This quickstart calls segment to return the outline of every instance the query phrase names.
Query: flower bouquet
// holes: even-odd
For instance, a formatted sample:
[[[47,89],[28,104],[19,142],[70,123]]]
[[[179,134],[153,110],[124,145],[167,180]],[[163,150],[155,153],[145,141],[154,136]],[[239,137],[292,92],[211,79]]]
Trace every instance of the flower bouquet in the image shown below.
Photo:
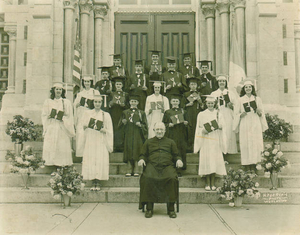
[[[256,174],[248,174],[244,171],[241,169],[235,170],[230,168],[226,176],[223,177],[223,186],[217,188],[217,191],[220,195],[220,199],[224,199],[228,201],[229,201],[229,206],[231,206],[240,207],[242,203],[242,200],[245,195],[252,197],[258,198],[260,197],[260,193],[258,191],[259,183],[252,181]]]
[[[35,140],[37,137],[37,132],[36,132],[34,123],[28,118],[24,118],[23,116],[19,115],[15,115],[12,122],[8,121],[6,130],[6,134],[11,136],[12,142],[21,143],[31,140]]]
[[[40,168],[44,168],[44,164],[45,162],[41,157],[37,156],[34,154],[31,146],[26,146],[25,149],[20,152],[20,155],[15,154],[10,151],[7,151],[6,158],[10,163],[10,171],[13,173],[20,173],[22,177],[24,184],[24,189],[29,189],[27,185],[30,174],[34,174],[36,170]]]
[[[57,171],[52,173],[48,184],[51,188],[52,189],[51,193],[55,200],[56,199],[60,199],[64,202],[64,206],[70,206],[71,201],[71,197],[74,195],[79,195],[82,190],[83,192],[85,184],[83,182],[83,176],[78,172],[77,172],[75,167],[71,166],[65,166],[57,169]]]
[[[265,177],[270,177],[272,185],[273,186],[269,189],[271,190],[275,190],[277,189],[278,179],[278,172],[280,172],[285,166],[290,167],[288,160],[283,157],[283,153],[275,148],[272,147],[272,145],[268,144],[265,146],[265,150],[262,153],[262,161],[255,167],[259,170],[263,168],[265,172]]]
[[[278,117],[278,115],[271,115],[267,113],[266,115],[266,119],[268,124],[268,130],[265,131],[263,135],[264,140],[267,141],[271,141],[277,144],[278,144],[281,139],[287,139],[289,135],[289,134],[293,132],[292,125],[289,123],[285,122],[285,120]]]

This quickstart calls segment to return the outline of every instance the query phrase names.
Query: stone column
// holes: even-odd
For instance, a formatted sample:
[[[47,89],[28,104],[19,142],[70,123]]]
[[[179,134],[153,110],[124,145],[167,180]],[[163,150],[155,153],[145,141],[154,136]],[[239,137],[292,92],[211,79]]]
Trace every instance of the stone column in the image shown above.
[[[296,78],[296,92],[299,93],[300,93],[300,22],[296,22],[298,23],[294,23],[294,30],[295,48],[295,60]]]
[[[237,39],[239,46],[239,48],[241,53],[241,57],[243,62],[243,66],[246,73],[246,64],[245,41],[245,17],[245,9],[246,1],[244,0],[231,0],[231,4],[232,3],[234,7],[235,15],[236,20],[235,20],[237,32]]]
[[[87,55],[88,48],[87,46],[88,44],[89,22],[89,18],[90,12],[92,9],[92,2],[89,0],[82,0],[79,2],[80,10],[80,29],[81,47],[82,67],[82,74],[87,74],[88,54]]]
[[[10,94],[14,94],[15,92],[15,81],[16,61],[16,41],[17,29],[16,25],[12,25],[14,26],[6,26],[4,27],[4,31],[8,33],[9,37],[9,60],[8,79],[8,85],[7,89],[5,93]]]
[[[67,83],[67,87],[68,93],[72,93],[73,89],[72,81],[73,71],[72,72],[73,64],[73,52],[74,48],[72,35],[73,35],[72,31],[73,31],[74,16],[74,12],[75,8],[77,5],[77,0],[65,0],[63,1],[64,7],[64,75],[63,82]]]
[[[224,74],[228,75],[229,71],[229,56],[230,40],[229,29],[230,31],[229,24],[229,5],[230,5],[228,1],[218,1],[216,5],[216,6],[220,13],[221,21],[221,26],[222,50],[221,48],[222,54],[221,52],[222,58],[222,67],[221,65],[222,70],[222,74]]]
[[[212,61],[213,69],[214,72],[215,70],[215,26],[215,8],[214,4],[203,4],[202,6],[202,10],[205,17],[206,23],[207,43],[207,52],[208,57],[207,59]]]
[[[97,67],[102,66],[102,25],[104,18],[107,13],[107,5],[105,4],[98,4],[94,3],[94,7],[95,27],[95,31],[94,29],[95,35],[95,50],[94,67],[95,71],[96,81],[100,79],[100,71]]]

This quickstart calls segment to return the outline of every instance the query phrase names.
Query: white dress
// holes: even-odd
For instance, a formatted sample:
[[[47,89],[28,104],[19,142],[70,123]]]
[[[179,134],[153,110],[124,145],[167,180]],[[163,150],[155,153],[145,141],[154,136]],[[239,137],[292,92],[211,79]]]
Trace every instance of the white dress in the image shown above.
[[[146,114],[148,125],[148,138],[151,138],[155,136],[155,133],[153,129],[155,123],[160,122],[162,121],[164,114],[165,113],[160,111],[162,110],[152,110],[152,112],[153,113],[149,114],[149,110],[151,109],[151,102],[159,102],[157,101],[163,102],[164,107],[164,111],[168,110],[169,108],[169,101],[167,97],[163,96],[160,93],[157,97],[154,93],[146,98],[145,112]]]
[[[226,125],[222,129],[226,136],[226,142],[222,142],[222,149],[224,153],[231,153],[229,154],[237,153],[237,149],[236,134],[232,129],[233,122],[234,116],[234,111],[231,109],[225,106],[225,101],[222,106],[221,104],[220,106],[220,100],[218,100],[218,105],[219,111],[222,115],[224,119]],[[211,95],[217,98],[218,97],[228,94],[230,101],[233,104],[234,108],[237,104],[236,99],[237,101],[237,98],[234,93],[228,92],[227,88],[222,91],[219,89],[211,93]]]
[[[83,122],[86,124],[83,124],[87,126],[91,117],[97,120],[103,121],[103,126],[106,130],[105,134],[99,131],[90,128],[86,128],[84,132],[84,146],[82,168],[82,172],[84,180],[91,180],[95,179],[102,180],[109,180],[109,153],[113,151],[113,130],[112,121],[109,113],[105,112],[101,110],[97,112],[94,110],[90,110],[85,112],[85,116]]]
[[[71,102],[67,99],[47,99],[44,103],[42,113],[43,132],[44,137],[43,150],[43,158],[45,161],[45,165],[55,165],[59,166],[72,165],[73,163],[72,159],[71,138],[75,136],[74,123],[73,114],[73,110]],[[50,114],[52,109],[56,109],[58,111],[63,111],[67,115],[63,117],[63,122],[52,118],[50,119],[48,118]]]
[[[255,164],[261,161],[261,153],[264,149],[263,144],[263,132],[268,129],[268,127],[263,109],[262,102],[260,98],[252,95],[249,97],[245,95],[239,98],[239,103],[235,111],[235,117],[233,126],[233,130],[239,133],[241,157],[241,164],[246,165]],[[262,116],[260,117],[256,114],[252,108],[250,112],[248,112],[246,116],[240,119],[240,114],[244,112],[244,108],[243,104],[247,102],[254,101],[252,100],[256,100],[257,108],[262,110]]]
[[[218,111],[216,110],[211,111],[207,109],[204,111],[199,113],[197,117],[197,121],[195,133],[194,149],[194,153],[197,153],[200,149],[199,156],[199,168],[198,175],[202,176],[207,175],[214,173],[221,175],[227,175],[226,170],[222,152],[221,147],[221,141],[224,141],[225,135],[222,130],[215,130],[203,136],[202,131],[205,123],[210,122],[213,120],[217,120],[219,127],[224,127],[224,120],[220,112],[217,116]]]
[[[89,99],[93,99],[93,96],[96,95],[100,95],[99,91],[96,90],[92,88],[91,88],[88,90],[85,89],[78,93],[76,98],[74,102],[74,114],[75,118],[76,134],[76,156],[81,157],[83,156],[83,147],[84,132],[82,122],[82,118],[84,117],[84,113],[88,110],[90,110],[89,108],[84,106],[80,106],[76,108],[76,105],[79,104],[82,97]]]

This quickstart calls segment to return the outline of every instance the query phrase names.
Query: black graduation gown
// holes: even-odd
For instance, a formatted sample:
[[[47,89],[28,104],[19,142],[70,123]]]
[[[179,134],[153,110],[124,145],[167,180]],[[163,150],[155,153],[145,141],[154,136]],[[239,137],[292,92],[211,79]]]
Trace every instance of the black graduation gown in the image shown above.
[[[140,203],[139,208],[142,209],[143,205],[149,202],[159,203],[170,202],[176,202],[178,198],[178,179],[176,169],[176,161],[181,159],[179,156],[178,151],[176,145],[174,141],[166,137],[159,139],[157,137],[153,137],[153,138],[146,140],[141,150],[140,159],[142,159],[146,162],[146,166],[140,179]]]
[[[194,140],[195,136],[195,132],[197,121],[197,117],[200,111],[203,111],[203,108],[202,108],[200,103],[197,100],[193,101],[193,105],[191,106],[187,106],[185,105],[191,102],[188,99],[191,95],[195,93],[199,95],[201,94],[198,92],[193,92],[189,91],[183,94],[183,101],[186,113],[186,119],[188,122],[188,130],[187,147],[189,151],[193,151]]]
[[[128,95],[126,92],[120,91],[116,91],[111,93],[110,100],[110,109],[109,111],[112,119],[114,135],[114,150],[116,151],[120,151],[122,152],[124,148],[124,128],[120,127],[120,129],[118,126],[123,112],[127,107],[128,109]],[[121,99],[125,101],[125,106],[121,106],[119,102],[114,103],[117,100],[121,100]]]
[[[112,66],[110,69],[110,74],[111,78],[118,77],[122,77],[124,78],[124,82],[125,86],[126,86],[126,80],[129,76],[128,70],[124,67],[122,66],[119,68],[115,67],[117,66]],[[115,85],[114,85],[115,83],[113,79],[112,80],[112,90],[115,91]],[[123,90],[126,90],[126,87],[124,87],[123,86]]]
[[[165,96],[170,100],[172,94],[177,94],[182,95],[187,86],[187,84],[183,82],[183,77],[181,73],[176,71],[174,72],[166,71],[168,72],[163,73],[162,76],[163,82],[164,80],[166,84],[165,84],[166,86],[171,85],[172,85],[172,88],[167,90],[166,91]],[[181,83],[181,86],[178,86],[179,83]],[[174,83],[175,81],[175,85],[174,87]],[[174,81],[174,82],[172,81],[173,79]]]
[[[145,107],[146,99],[149,93],[150,88],[149,87],[149,76],[146,74],[141,74],[138,76],[137,74],[133,74],[127,81],[127,89],[129,93],[129,95],[138,95],[139,97],[139,103],[138,108],[141,110],[145,110]],[[147,88],[147,90],[145,91],[141,88],[145,85]],[[135,88],[131,89],[130,88],[132,84],[133,84]]]
[[[190,66],[184,66],[180,67],[179,72],[182,73],[183,77],[183,83],[185,84],[189,84],[187,83],[188,79],[188,78],[193,77],[198,78],[200,77],[200,73],[198,68],[196,66],[192,66],[192,65]],[[185,91],[188,91],[188,87],[183,87],[186,88]],[[199,78],[198,87],[200,84],[200,80]]]
[[[214,91],[218,89],[218,83],[215,77],[213,76],[209,73],[205,74],[207,75],[203,74],[200,77],[201,86],[200,84],[200,90],[199,90],[202,95],[209,95]],[[205,77],[206,75],[206,79]]]
[[[109,110],[109,105],[108,107],[110,100],[110,95],[112,88],[112,84],[110,80],[99,80],[95,85],[94,89],[98,90],[101,96],[102,95],[106,95],[106,104],[104,103],[105,99],[103,99],[103,103],[101,109],[108,112]]]
[[[137,109],[128,109],[123,111],[122,116],[119,123],[119,127],[124,128],[124,149],[123,160],[126,164],[129,161],[138,161],[141,148],[148,136],[148,132],[147,121],[146,116],[144,111]],[[142,126],[140,127],[136,125],[136,122],[140,122]],[[122,121],[124,119],[128,120],[126,121],[128,122],[124,125]]]
[[[166,127],[166,132],[165,136],[175,141],[176,144],[179,152],[179,154],[183,161],[184,166],[180,169],[185,170],[186,168],[186,151],[187,143],[186,145],[187,135],[187,126],[186,126],[182,123],[174,125],[173,127],[169,127],[169,123],[172,123],[171,116],[182,113],[184,117],[184,120],[186,120],[186,114],[182,108],[174,109],[173,107],[172,109],[166,110],[164,114],[163,119],[162,121],[165,123]]]

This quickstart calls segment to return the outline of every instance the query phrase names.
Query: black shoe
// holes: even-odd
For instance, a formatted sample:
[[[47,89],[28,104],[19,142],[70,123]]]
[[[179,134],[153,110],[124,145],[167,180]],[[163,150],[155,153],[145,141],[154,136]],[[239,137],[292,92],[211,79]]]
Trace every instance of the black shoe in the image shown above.
[[[145,218],[151,218],[153,214],[153,211],[151,210],[147,210],[145,213]]]
[[[172,218],[176,218],[177,217],[177,213],[176,215],[175,211],[170,211],[169,213],[169,217]]]

